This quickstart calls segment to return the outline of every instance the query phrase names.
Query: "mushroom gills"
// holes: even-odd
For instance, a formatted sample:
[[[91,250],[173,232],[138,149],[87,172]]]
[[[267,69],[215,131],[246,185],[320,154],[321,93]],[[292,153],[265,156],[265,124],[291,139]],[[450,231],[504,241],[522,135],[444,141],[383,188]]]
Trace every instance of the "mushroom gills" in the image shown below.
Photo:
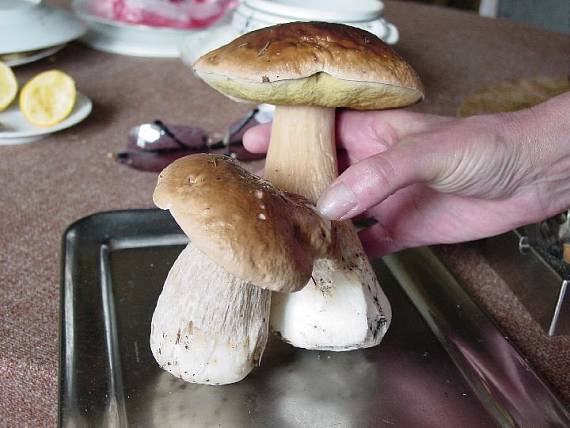
[[[193,245],[189,243],[176,260],[169,273],[152,318],[150,344],[153,355],[160,366],[171,374],[188,382],[217,385],[233,383],[241,380],[259,363],[267,341],[271,292],[261,289],[226,272]]]
[[[379,344],[387,331],[391,320],[391,310],[390,305],[379,284],[376,276],[355,233],[351,234],[350,228],[354,227],[349,223],[337,224],[337,234],[343,236],[344,243],[339,260],[329,259],[316,260],[311,281],[301,291],[291,294],[273,293],[271,307],[270,330],[281,336],[283,340],[297,347],[316,350],[341,351],[370,347]]]

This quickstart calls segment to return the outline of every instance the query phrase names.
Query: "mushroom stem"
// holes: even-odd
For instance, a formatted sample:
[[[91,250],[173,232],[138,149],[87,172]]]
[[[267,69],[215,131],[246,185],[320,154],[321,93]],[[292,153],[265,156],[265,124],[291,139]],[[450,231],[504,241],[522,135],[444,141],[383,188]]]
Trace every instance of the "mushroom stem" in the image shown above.
[[[350,221],[334,222],[336,230],[336,249],[331,256],[317,260],[313,269],[312,279],[301,291],[291,294],[275,293],[272,299],[270,328],[281,335],[284,340],[297,347],[339,351],[373,346],[379,343],[387,330],[391,319],[391,309],[359,240],[356,230]],[[266,177],[275,185],[283,190],[300,194],[314,202],[338,175],[335,139],[335,110],[331,108],[316,107],[278,106],[276,109],[265,169]]]
[[[234,383],[244,378],[260,360],[267,341],[271,292],[259,288],[228,273],[190,243],[181,253],[170,270],[152,318],[150,344],[153,355],[160,366],[175,376],[189,382],[216,385]]]
[[[295,106],[276,106],[270,142],[265,165],[265,177],[282,190],[302,195],[315,203],[320,195],[334,180],[338,174],[335,144],[335,109],[323,107]]]

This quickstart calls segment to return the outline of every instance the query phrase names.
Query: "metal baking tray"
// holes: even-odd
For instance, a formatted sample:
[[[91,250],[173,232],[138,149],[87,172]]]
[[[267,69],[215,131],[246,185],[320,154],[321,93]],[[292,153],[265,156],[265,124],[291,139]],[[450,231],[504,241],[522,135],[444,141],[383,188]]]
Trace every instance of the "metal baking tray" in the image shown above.
[[[429,249],[408,250],[373,262],[385,291],[392,304],[394,316],[390,330],[380,346],[370,349],[336,353],[295,349],[272,336],[260,365],[242,382],[225,386],[189,385],[160,369],[153,359],[148,342],[151,316],[167,272],[187,240],[168,213],[157,210],[132,210],[96,214],[74,223],[63,236],[61,299],[61,331],[59,425],[66,427],[101,426],[126,427],[365,427],[396,426],[403,427],[570,426],[570,417],[564,407],[514,348],[478,308]]]

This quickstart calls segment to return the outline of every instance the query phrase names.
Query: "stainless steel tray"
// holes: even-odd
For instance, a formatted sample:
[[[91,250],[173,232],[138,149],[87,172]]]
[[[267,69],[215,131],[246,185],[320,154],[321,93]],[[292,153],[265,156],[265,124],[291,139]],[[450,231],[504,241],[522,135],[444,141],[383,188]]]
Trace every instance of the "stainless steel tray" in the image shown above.
[[[153,360],[148,343],[151,316],[167,272],[187,240],[167,212],[155,210],[132,210],[97,214],[76,222],[66,232],[63,239],[59,424],[66,427],[90,426],[191,427],[361,427],[398,426],[403,427],[570,426],[570,418],[566,410],[513,347],[484,315],[428,249],[406,251],[374,263],[384,289],[393,306],[394,318],[389,332],[380,346],[372,349],[337,353],[300,350],[271,337],[261,365],[242,382],[226,386],[208,386],[187,384],[162,371]]]

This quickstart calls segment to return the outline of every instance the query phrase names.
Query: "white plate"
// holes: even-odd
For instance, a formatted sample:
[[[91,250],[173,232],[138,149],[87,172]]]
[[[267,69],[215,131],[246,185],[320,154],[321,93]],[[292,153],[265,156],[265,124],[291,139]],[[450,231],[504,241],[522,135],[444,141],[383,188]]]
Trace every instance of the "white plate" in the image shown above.
[[[75,105],[70,115],[63,121],[49,128],[43,128],[35,126],[28,122],[20,111],[16,100],[10,108],[0,113],[0,145],[11,145],[28,143],[39,140],[48,135],[75,125],[85,119],[90,113],[92,109],[92,103],[90,99],[84,95],[78,92]]]
[[[38,50],[30,52],[24,52],[13,54],[4,54],[0,55],[0,60],[10,67],[14,67],[34,62],[52,55],[56,53],[66,45],[64,44],[56,46],[50,48]],[[12,58],[3,58],[3,55],[16,55]]]
[[[81,1],[74,1],[72,5],[76,14],[87,24],[88,30],[82,40],[90,46],[101,51],[133,56],[148,57],[176,58],[180,56],[180,45],[186,36],[203,31],[199,30],[153,27],[139,24],[132,24],[116,21],[95,16],[86,11]]]
[[[78,38],[84,34],[87,27],[71,13],[45,5],[39,0],[0,0],[0,54],[25,52],[57,46]]]

